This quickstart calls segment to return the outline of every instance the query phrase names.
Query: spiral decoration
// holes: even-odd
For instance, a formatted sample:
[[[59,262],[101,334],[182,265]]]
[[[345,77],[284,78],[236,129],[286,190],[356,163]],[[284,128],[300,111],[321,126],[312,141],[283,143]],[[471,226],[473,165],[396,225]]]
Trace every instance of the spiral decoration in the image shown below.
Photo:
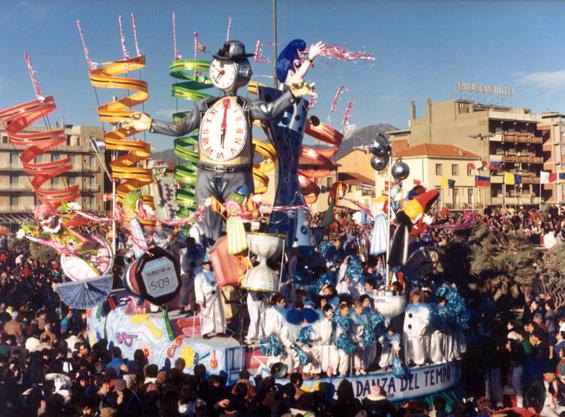
[[[33,161],[39,156],[49,151],[53,151],[58,145],[66,142],[64,129],[60,129],[41,132],[22,132],[37,120],[45,117],[56,109],[54,98],[50,96],[42,100],[36,100],[8,108],[0,111],[0,122],[4,123],[11,143],[16,146],[21,146],[27,148],[20,154],[19,158],[22,163],[24,171],[31,176],[31,186],[37,197],[42,203],[56,209],[64,202],[75,201],[80,195],[80,185],[75,185],[58,190],[44,188],[43,185],[51,180],[71,170],[72,166],[70,158],[59,159],[54,161],[38,163]]]
[[[110,62],[90,71],[91,84],[95,87],[108,89],[115,88],[131,90],[135,92],[118,100],[100,105],[98,109],[99,118],[102,122],[117,123],[129,120],[135,111],[130,108],[141,104],[149,98],[147,82],[119,76],[145,67],[145,55],[137,57],[125,60]],[[134,129],[127,129],[120,127],[103,134],[107,149],[112,151],[127,152],[110,162],[112,177],[120,181],[116,188],[119,197],[123,198],[128,192],[153,183],[151,169],[137,166],[138,163],[150,158],[150,144],[140,140],[127,140],[127,138],[141,132]]]
[[[136,57],[108,63],[90,71],[90,80],[93,87],[106,88],[115,88],[133,90],[134,93],[115,101],[100,105],[98,108],[99,120],[113,124],[128,121],[135,112],[132,108],[145,102],[149,98],[147,82],[131,78],[120,77],[120,76],[145,67],[145,56],[141,55]],[[112,178],[119,181],[116,187],[116,191],[120,200],[131,191],[139,189],[150,184],[154,181],[151,169],[139,166],[139,163],[149,158],[151,153],[149,143],[137,139],[129,140],[126,139],[141,132],[133,128],[129,129],[118,127],[104,134],[105,145],[108,150],[121,152],[120,156],[110,163]],[[143,202],[154,207],[152,196],[142,195]],[[155,222],[148,219],[138,219],[147,228],[151,228]]]
[[[333,165],[331,160],[338,152],[344,135],[327,124],[321,123],[315,126],[310,119],[305,128],[305,133],[314,138],[325,143],[333,145],[322,149],[314,149],[307,146],[303,146],[298,173],[300,183],[306,203],[311,204],[315,202],[321,190],[319,186],[315,183],[315,179],[327,176],[331,172]]]
[[[189,135],[177,138],[174,142],[175,155],[186,161],[175,169],[175,179],[182,185],[175,195],[180,209],[178,213],[179,217],[186,217],[197,208],[195,189],[197,169],[197,164],[199,159],[198,142],[198,131],[194,131]],[[211,96],[201,91],[212,86],[210,79],[205,75],[210,68],[210,61],[198,60],[179,59],[172,61],[170,68],[170,75],[177,80],[183,80],[179,82],[175,82],[172,86],[172,96],[192,101],[198,101]],[[179,120],[186,116],[188,112],[178,112],[173,115],[174,120]]]

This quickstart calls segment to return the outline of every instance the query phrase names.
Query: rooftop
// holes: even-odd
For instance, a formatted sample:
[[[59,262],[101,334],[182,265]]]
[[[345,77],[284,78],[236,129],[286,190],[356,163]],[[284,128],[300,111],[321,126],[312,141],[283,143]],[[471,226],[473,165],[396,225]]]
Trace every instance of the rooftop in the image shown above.
[[[454,145],[438,144],[421,144],[414,146],[394,151],[394,157],[402,157],[404,158],[425,156],[430,157],[440,157],[458,159],[480,159],[479,155]]]

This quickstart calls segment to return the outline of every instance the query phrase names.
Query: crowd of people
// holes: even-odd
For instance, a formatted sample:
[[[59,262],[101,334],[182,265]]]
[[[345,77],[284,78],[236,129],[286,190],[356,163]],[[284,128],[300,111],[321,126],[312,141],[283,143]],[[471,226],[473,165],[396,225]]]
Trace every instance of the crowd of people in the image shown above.
[[[123,357],[121,350],[104,339],[91,346],[86,337],[85,313],[69,309],[59,301],[52,285],[64,280],[57,259],[40,264],[26,249],[1,251],[0,264],[0,416],[353,416],[459,416],[493,415],[496,409],[507,407],[529,407],[545,417],[558,416],[565,411],[565,315],[554,304],[551,293],[525,291],[513,300],[511,309],[498,303],[493,288],[478,285],[459,286],[454,293],[452,282],[436,279],[433,274],[418,278],[416,286],[411,278],[396,274],[396,293],[410,292],[406,313],[386,324],[374,308],[372,296],[386,286],[382,261],[369,255],[370,225],[357,224],[347,213],[339,213],[328,237],[314,252],[322,262],[315,267],[311,257],[291,252],[282,292],[269,300],[259,294],[248,293],[248,314],[244,325],[247,344],[267,346],[269,336],[277,335],[286,347],[271,359],[273,363],[286,362],[289,374],[286,382],[242,371],[237,382],[230,385],[221,375],[213,375],[201,364],[188,372],[181,358],[166,370],[150,363],[141,349],[130,358]],[[355,398],[353,386],[346,378],[338,387],[323,382],[311,393],[302,386],[304,379],[340,374],[344,376],[392,368],[395,357],[410,367],[461,358],[467,399],[448,405],[440,394],[430,403],[420,400],[394,405],[377,384],[365,399]],[[565,242],[565,211],[552,208],[544,213],[537,210],[488,210],[470,221],[464,214],[435,212],[435,223],[471,227],[480,221],[497,233],[516,231],[535,245],[550,247]],[[173,230],[157,229],[151,237],[153,244],[169,248],[183,263],[183,314],[206,308],[204,294],[199,294],[195,258],[208,265],[195,239],[179,239]],[[426,234],[435,246],[446,246],[459,227],[427,229]],[[407,327],[416,310],[428,316],[424,328]],[[295,331],[289,334],[279,316],[286,320],[290,310]],[[117,240],[122,251],[127,252],[128,241],[123,235]],[[210,337],[222,336],[226,329],[211,329]],[[319,310],[311,321],[304,310]],[[443,318],[439,325],[433,325],[434,317]],[[302,351],[311,361],[300,361]],[[453,326],[454,321],[465,323],[463,327]],[[336,321],[332,316],[344,317]]]

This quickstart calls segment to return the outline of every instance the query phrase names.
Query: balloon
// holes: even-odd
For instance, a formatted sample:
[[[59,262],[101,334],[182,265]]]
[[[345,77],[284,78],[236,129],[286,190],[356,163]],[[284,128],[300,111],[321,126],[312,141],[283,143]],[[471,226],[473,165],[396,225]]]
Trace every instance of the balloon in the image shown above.
[[[386,166],[388,162],[389,158],[388,156],[383,157],[381,156],[373,156],[370,162],[373,169],[377,171],[382,171]]]
[[[399,159],[392,167],[391,173],[393,177],[396,181],[401,181],[405,179],[409,176],[410,170],[409,166],[404,162],[400,160]]]
[[[389,156],[391,152],[390,144],[388,142],[383,136],[379,135],[372,140],[369,147],[370,152],[376,156]]]

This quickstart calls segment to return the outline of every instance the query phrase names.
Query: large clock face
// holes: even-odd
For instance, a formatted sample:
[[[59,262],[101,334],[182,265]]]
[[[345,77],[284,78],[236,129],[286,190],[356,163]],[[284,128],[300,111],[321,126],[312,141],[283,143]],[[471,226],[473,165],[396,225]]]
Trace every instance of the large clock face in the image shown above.
[[[200,129],[200,137],[199,141],[201,152],[211,160],[219,162],[223,162],[228,161],[238,156],[244,148],[247,138],[247,122],[243,110],[234,97],[226,97],[218,100],[212,107],[208,109],[203,118]]]
[[[235,86],[237,75],[237,68],[235,63],[230,61],[225,61],[214,59],[211,63],[209,71],[209,75],[212,82],[214,86],[222,90],[226,90],[231,89]]]

